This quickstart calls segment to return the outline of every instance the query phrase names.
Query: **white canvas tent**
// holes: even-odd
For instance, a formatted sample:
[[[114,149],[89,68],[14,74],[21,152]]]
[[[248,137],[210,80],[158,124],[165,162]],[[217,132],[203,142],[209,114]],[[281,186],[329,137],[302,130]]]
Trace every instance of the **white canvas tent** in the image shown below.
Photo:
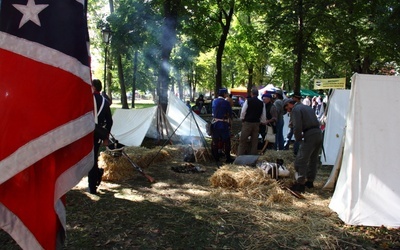
[[[262,100],[262,95],[266,92],[274,93],[277,90],[281,88],[276,87],[272,84],[267,84],[266,86],[258,90],[259,92],[258,98],[261,100]],[[283,97],[286,98],[285,94]]]
[[[194,136],[198,137],[207,135],[206,130],[206,121],[194,112],[190,112],[190,109],[178,98],[171,92],[170,93],[168,99],[168,105],[166,113],[168,120],[174,129],[177,129],[175,134],[182,136]]]
[[[206,122],[201,117],[194,113],[190,113],[188,107],[179,99],[175,96],[170,94],[167,111],[167,115],[157,106],[141,109],[116,109],[113,115],[113,124],[111,132],[116,139],[121,143],[127,146],[140,146],[145,136],[150,138],[159,139],[170,139],[177,142],[182,136],[193,137],[199,137],[201,133],[205,136],[206,135],[205,126]],[[196,124],[197,123],[201,131],[200,133]]]
[[[111,130],[112,135],[121,143],[127,146],[140,146],[145,136],[156,139],[167,139],[171,137],[171,140],[179,140],[176,136],[172,136],[174,131],[172,127],[169,123],[164,113],[156,106],[153,107],[140,109],[116,109],[113,115],[113,126]]]
[[[324,135],[324,140],[323,144],[325,155],[321,153],[321,161],[322,165],[334,165],[337,158],[340,147],[342,140],[344,131],[346,124],[346,120],[350,99],[350,90],[334,89],[329,97],[328,104],[328,108],[326,125]]]
[[[344,140],[343,156],[339,174],[334,193],[329,206],[347,224],[354,225],[400,227],[400,187],[399,183],[400,169],[398,162],[398,146],[400,135],[394,131],[400,122],[400,116],[393,114],[400,105],[400,77],[394,76],[361,75],[357,74],[352,77],[352,88],[350,98],[350,104],[347,119],[347,125]]]

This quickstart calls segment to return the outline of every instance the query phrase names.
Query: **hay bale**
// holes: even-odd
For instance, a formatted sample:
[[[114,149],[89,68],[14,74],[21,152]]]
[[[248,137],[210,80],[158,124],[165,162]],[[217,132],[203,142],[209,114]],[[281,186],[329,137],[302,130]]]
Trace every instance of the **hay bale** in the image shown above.
[[[221,169],[215,172],[210,178],[210,182],[212,187],[219,187],[231,189],[234,189],[238,187],[238,183],[237,182],[230,172],[225,168],[221,168]]]
[[[106,151],[101,152],[98,161],[99,167],[104,169],[104,173],[103,178],[104,181],[122,181],[130,179],[134,177],[137,173],[137,172],[125,156],[114,157]],[[142,168],[146,168],[149,163],[155,163],[164,161],[172,157],[168,151],[166,147],[160,151],[160,147],[149,149],[142,147],[125,147],[124,151],[129,158],[139,166]]]
[[[211,176],[210,181],[212,187],[217,187],[231,189],[241,192],[243,198],[247,198],[258,199],[262,203],[270,204],[278,202],[281,203],[293,201],[293,197],[289,193],[282,190],[276,181],[265,174],[265,172],[258,168],[254,168],[241,166],[233,166],[228,167],[224,166],[218,170]]]
[[[136,173],[133,167],[126,158],[122,156],[118,157],[114,157],[107,153],[103,152],[101,152],[99,158],[99,167],[104,169],[104,172],[102,180],[105,181],[120,181],[127,180],[133,178]]]
[[[259,161],[261,162],[263,161],[272,162],[276,162],[276,159],[283,159],[284,161],[284,165],[288,165],[294,162],[295,158],[295,155],[294,155],[292,150],[283,150],[279,151],[271,150],[267,150],[264,154],[259,157]]]

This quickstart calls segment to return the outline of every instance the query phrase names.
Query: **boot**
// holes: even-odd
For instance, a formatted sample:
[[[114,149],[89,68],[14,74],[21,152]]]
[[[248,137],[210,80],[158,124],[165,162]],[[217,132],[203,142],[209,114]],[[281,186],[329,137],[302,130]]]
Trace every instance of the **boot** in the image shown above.
[[[290,188],[291,190],[295,192],[304,193],[305,191],[305,185],[303,184],[298,183],[294,183]]]

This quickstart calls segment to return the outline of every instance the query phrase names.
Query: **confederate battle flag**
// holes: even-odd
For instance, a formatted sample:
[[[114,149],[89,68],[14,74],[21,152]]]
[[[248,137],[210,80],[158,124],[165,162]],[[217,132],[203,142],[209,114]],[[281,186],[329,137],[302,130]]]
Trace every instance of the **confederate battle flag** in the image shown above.
[[[64,239],[66,222],[64,194],[77,184],[93,165],[93,131],[94,127],[93,102],[90,80],[87,21],[86,16],[86,0],[0,0],[0,157],[0,228],[7,232],[24,249],[55,249],[60,247]]]

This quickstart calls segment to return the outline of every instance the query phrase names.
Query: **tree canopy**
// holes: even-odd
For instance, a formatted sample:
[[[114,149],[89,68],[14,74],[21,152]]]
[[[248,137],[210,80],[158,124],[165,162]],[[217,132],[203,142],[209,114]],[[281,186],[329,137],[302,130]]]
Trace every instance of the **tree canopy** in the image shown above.
[[[100,27],[108,23],[112,29],[113,37],[110,46],[110,88],[115,92],[120,91],[122,100],[127,91],[149,91],[160,96],[160,102],[166,107],[168,89],[174,91],[183,99],[188,93],[191,100],[200,93],[216,93],[220,87],[234,88],[238,86],[257,87],[271,83],[278,86],[283,85],[288,91],[312,88],[314,79],[323,78],[346,77],[349,85],[351,76],[355,73],[382,74],[398,74],[400,33],[400,2],[392,0],[378,0],[356,1],[334,0],[323,1],[305,0],[267,0],[262,2],[245,0],[190,1],[156,0],[123,0],[116,3],[110,2],[93,2],[90,8],[92,44],[100,49],[100,54],[105,47],[101,42]],[[107,4],[113,4],[113,13],[104,13],[100,10]]]

